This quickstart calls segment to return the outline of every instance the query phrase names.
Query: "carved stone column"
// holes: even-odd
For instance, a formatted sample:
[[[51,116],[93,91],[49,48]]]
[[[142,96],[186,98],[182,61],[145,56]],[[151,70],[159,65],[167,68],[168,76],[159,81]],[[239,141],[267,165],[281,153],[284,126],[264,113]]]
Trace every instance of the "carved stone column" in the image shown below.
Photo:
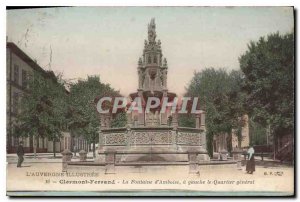
[[[196,128],[199,129],[200,129],[201,125],[201,114],[196,114],[195,116]]]
[[[168,125],[168,120],[167,111],[163,112],[165,113],[161,113],[161,125],[166,126]],[[167,89],[163,90],[163,95],[161,101],[162,102],[163,101],[166,96],[167,98],[167,90],[165,90]]]
[[[140,126],[144,126],[145,124],[145,110],[143,105],[142,108],[142,113],[138,113],[138,125]],[[141,99],[143,104],[143,91],[139,89],[138,91],[138,95]]]
[[[207,147],[206,136],[206,131],[202,131],[204,132],[201,132],[200,136],[201,134],[201,140],[202,142],[201,141],[202,147],[203,148],[207,151]]]
[[[106,114],[101,114],[99,115],[100,119],[100,124],[101,128],[99,129],[103,130],[101,129],[105,129],[109,128],[110,115]]]
[[[178,127],[178,115],[177,110],[172,116],[172,121],[171,125],[174,127]]]
[[[205,115],[206,117],[205,111],[202,111],[201,115],[200,113],[200,128],[204,129],[205,131],[205,117],[206,119]]]
[[[141,66],[138,68],[138,75],[139,79],[138,88],[141,89],[146,85],[144,85],[145,81],[145,76],[146,76],[144,71]]]
[[[132,116],[132,112],[130,113],[126,113],[127,119],[127,126],[132,127],[133,127],[133,121]]]

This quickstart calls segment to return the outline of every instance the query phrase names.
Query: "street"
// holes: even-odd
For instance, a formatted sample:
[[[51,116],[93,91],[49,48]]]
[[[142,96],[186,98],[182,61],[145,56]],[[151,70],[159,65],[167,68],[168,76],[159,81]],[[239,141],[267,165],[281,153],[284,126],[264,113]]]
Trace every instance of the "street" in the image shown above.
[[[138,189],[142,190],[149,189],[159,190],[166,189],[170,190],[174,189],[178,190],[209,191],[213,191],[220,192],[224,191],[241,192],[263,192],[274,193],[276,190],[280,194],[293,193],[294,178],[293,167],[284,165],[280,166],[256,166],[256,170],[253,175],[245,173],[245,166],[240,170],[230,167],[200,168],[200,174],[188,174],[188,166],[173,166],[161,167],[157,169],[150,169],[145,172],[136,173],[126,167],[117,169],[116,174],[104,174],[104,168],[97,173],[92,172],[88,169],[83,168],[82,170],[68,172],[68,174],[61,172],[62,168],[60,154],[54,159],[52,154],[38,154],[35,160],[32,155],[26,156],[21,169],[16,167],[17,156],[12,154],[7,157],[8,161],[7,168],[7,191],[17,190],[20,191],[95,191],[114,190],[134,190]],[[73,160],[72,161],[80,160],[78,157]],[[114,183],[105,183],[109,181],[114,181]],[[89,153],[90,158],[93,153]],[[147,181],[149,183],[142,183]]]

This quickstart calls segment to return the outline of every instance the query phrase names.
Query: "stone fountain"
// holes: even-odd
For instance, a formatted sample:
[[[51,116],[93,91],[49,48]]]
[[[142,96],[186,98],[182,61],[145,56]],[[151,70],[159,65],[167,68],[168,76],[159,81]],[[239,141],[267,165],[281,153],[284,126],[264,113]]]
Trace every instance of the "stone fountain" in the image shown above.
[[[101,130],[99,136],[98,158],[97,161],[107,166],[107,172],[114,172],[114,165],[137,165],[141,164],[150,165],[163,165],[180,164],[189,163],[191,170],[195,169],[200,161],[210,161],[206,149],[205,116],[204,110],[195,115],[196,123],[196,128],[179,127],[178,122],[178,108],[172,112],[170,105],[165,112],[161,113],[161,105],[147,112],[144,105],[149,97],[155,97],[160,99],[161,101],[167,98],[168,102],[172,102],[176,94],[168,91],[167,84],[167,78],[168,68],[167,59],[163,57],[160,40],[156,40],[156,26],[153,18],[148,25],[148,39],[144,43],[144,48],[142,56],[138,61],[138,88],[136,92],[129,95],[130,100],[133,101],[138,97],[143,101],[143,109],[141,114],[134,111],[128,114],[127,118],[128,122],[126,127],[122,128],[111,128],[112,114],[101,114]]]

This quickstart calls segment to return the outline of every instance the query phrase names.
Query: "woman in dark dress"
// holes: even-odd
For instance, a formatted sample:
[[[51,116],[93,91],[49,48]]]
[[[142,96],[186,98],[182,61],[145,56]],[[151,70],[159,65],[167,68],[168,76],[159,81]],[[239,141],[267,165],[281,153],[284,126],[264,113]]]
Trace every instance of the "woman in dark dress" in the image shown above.
[[[246,165],[246,169],[247,173],[252,174],[253,174],[254,170],[255,172],[255,167],[254,152],[255,152],[253,147],[251,145],[247,152],[248,154],[248,160]]]

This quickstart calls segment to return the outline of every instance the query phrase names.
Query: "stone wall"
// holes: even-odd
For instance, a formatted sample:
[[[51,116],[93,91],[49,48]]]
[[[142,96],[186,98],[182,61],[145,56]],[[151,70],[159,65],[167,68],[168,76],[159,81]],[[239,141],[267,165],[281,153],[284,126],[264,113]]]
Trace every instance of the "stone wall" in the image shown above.
[[[191,152],[195,153],[197,158],[201,161],[209,160],[206,149],[206,138],[205,131],[201,129],[189,128],[156,127],[138,127],[136,128],[118,128],[102,130],[100,133],[98,156],[98,162],[105,162],[105,155],[108,153],[115,153],[116,162],[148,161],[188,161],[188,154]]]
[[[144,128],[120,128],[101,130],[99,137],[99,143],[100,147],[107,146],[117,146],[140,145],[173,145],[202,146],[206,149],[206,138],[204,130],[200,129],[188,128],[180,128],[174,129],[170,127],[160,127],[150,128],[152,127],[147,128],[143,127]]]

